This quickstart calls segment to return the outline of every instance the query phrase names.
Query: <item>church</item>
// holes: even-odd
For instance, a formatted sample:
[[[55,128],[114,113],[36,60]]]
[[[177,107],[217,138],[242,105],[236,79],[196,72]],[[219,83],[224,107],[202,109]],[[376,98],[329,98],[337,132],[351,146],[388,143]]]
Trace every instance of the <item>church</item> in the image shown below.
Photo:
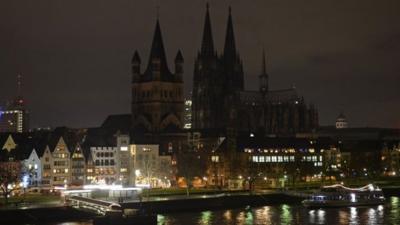
[[[291,136],[297,133],[305,133],[313,131],[318,127],[318,111],[313,105],[307,105],[303,97],[298,95],[295,87],[282,90],[269,90],[269,78],[266,67],[265,55],[263,51],[259,79],[259,91],[244,90],[244,73],[243,64],[236,46],[231,8],[229,8],[229,12],[223,51],[220,55],[214,47],[209,8],[208,3],[207,6],[201,48],[195,60],[194,70],[192,100],[192,119],[193,129],[203,133],[211,131],[224,134],[228,130],[234,131],[236,134],[245,133],[257,134],[262,136],[271,135]]]

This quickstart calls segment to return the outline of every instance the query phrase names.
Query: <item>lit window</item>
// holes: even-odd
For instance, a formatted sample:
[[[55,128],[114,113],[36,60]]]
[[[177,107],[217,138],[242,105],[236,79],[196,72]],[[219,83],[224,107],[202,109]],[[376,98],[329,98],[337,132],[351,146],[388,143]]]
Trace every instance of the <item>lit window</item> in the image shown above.
[[[266,162],[271,162],[271,157],[269,156],[264,157],[266,158]]]
[[[253,156],[252,159],[253,162],[258,162],[258,156]]]
[[[288,156],[284,156],[283,160],[285,161],[283,162],[289,162],[289,157]]]
[[[264,156],[260,156],[259,158],[259,162],[265,162],[265,157]]]
[[[124,146],[119,149],[122,151],[128,151],[128,147],[126,146]]]
[[[271,159],[272,162],[277,162],[277,157],[276,156],[272,156]]]
[[[122,168],[121,167],[120,172],[127,172],[127,168]]]

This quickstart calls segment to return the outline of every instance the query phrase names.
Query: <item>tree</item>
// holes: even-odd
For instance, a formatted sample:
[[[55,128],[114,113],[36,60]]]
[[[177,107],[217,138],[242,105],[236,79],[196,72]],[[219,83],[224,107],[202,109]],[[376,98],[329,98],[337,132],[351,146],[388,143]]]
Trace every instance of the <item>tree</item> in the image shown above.
[[[178,175],[185,178],[186,184],[186,194],[189,195],[189,192],[192,180],[196,177],[203,177],[201,176],[205,174],[205,168],[204,164],[206,159],[196,152],[192,151],[190,152],[182,152],[178,154],[177,153],[177,157]]]
[[[8,204],[8,199],[10,194],[16,190],[19,189],[19,183],[21,179],[21,166],[20,162],[15,162],[9,161],[11,162],[0,162],[0,185],[4,199],[5,199],[5,203]]]

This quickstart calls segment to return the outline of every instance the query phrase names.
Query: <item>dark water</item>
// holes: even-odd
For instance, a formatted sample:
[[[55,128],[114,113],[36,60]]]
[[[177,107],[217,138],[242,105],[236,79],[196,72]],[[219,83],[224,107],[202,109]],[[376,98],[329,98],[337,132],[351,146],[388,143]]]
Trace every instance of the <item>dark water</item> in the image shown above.
[[[378,224],[400,224],[400,198],[396,197],[390,197],[386,205],[371,207],[358,207],[338,208],[320,209],[314,210],[306,209],[300,205],[278,205],[250,208],[248,209],[244,208],[223,210],[183,213],[174,213],[158,215],[158,225],[232,225],[275,224],[280,224],[284,225],[289,224],[369,224],[373,225]],[[59,223],[56,225],[86,225],[91,223]]]

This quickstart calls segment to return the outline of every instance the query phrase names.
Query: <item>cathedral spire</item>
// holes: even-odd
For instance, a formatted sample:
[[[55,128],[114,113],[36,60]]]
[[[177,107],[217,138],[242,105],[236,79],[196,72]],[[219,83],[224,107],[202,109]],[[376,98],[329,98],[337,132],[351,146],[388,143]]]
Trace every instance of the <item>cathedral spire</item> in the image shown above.
[[[262,69],[261,74],[266,75],[266,62],[265,51],[263,48],[262,57]]]
[[[204,27],[203,36],[201,47],[201,54],[204,55],[214,55],[214,47],[212,33],[210,17],[209,12],[209,4],[207,1],[206,8],[206,14]]]
[[[224,55],[225,57],[230,56],[236,56],[236,50],[234,33],[233,26],[231,11],[231,7],[229,7],[229,13],[227,25],[226,35],[224,49]]]
[[[265,94],[267,92],[268,92],[269,85],[268,84],[268,75],[266,71],[266,60],[265,51],[263,48],[262,57],[262,65],[261,74],[259,75],[260,85],[260,91]]]
[[[149,62],[145,73],[148,74],[152,72],[156,72],[157,73],[161,75],[162,77],[164,73],[167,76],[169,76],[170,72],[168,68],[167,60],[163,42],[159,20],[157,17],[154,35],[150,53]]]

